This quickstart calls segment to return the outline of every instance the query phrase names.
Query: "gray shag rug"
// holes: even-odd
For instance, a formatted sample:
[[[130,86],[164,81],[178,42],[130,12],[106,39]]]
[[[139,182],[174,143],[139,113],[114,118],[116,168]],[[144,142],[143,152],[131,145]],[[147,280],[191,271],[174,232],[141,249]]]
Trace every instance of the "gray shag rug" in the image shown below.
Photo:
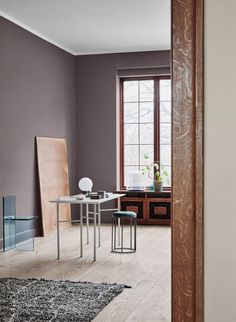
[[[89,282],[56,281],[48,280],[5,278],[0,278],[0,321],[3,322],[38,322],[43,321],[48,322],[59,321],[63,322],[82,321],[92,321],[98,313],[110,302],[118,295],[122,292],[125,286],[120,284],[93,283]]]

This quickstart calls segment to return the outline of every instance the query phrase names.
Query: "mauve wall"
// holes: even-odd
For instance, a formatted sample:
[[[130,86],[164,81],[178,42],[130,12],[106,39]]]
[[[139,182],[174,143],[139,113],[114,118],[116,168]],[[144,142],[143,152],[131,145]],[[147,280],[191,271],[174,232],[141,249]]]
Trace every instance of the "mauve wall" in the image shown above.
[[[113,54],[93,55],[77,56],[76,61],[76,91],[77,97],[76,101],[77,109],[77,135],[76,139],[77,145],[77,173],[78,179],[84,176],[90,177],[94,183],[94,190],[101,190],[112,191],[116,189],[116,117],[117,95],[117,75],[118,71],[125,73],[129,70],[133,74],[137,69],[150,68],[165,68],[168,70],[170,66],[170,51],[154,51],[152,52],[129,53]]]
[[[38,214],[38,199],[36,172],[35,147],[35,136],[65,137],[68,143],[71,192],[75,191],[75,155],[74,151],[75,129],[75,57],[54,46],[8,21],[0,17],[0,197],[4,195],[15,194],[17,198],[17,213],[25,215],[33,215]],[[0,226],[0,241],[2,237],[2,210],[1,208]]]

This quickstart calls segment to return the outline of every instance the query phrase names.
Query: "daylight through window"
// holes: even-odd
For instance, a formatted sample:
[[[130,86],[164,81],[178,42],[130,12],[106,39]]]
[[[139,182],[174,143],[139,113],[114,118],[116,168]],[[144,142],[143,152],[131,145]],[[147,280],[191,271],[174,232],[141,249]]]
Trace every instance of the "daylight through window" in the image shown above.
[[[161,165],[161,172],[169,175],[163,176],[163,184],[167,189],[171,184],[171,81],[169,77],[152,77],[148,78],[135,78],[121,79],[121,188],[126,187],[126,181],[127,173],[134,170],[141,171],[143,167],[156,161]],[[153,180],[146,175],[145,178],[147,187],[152,186]]]

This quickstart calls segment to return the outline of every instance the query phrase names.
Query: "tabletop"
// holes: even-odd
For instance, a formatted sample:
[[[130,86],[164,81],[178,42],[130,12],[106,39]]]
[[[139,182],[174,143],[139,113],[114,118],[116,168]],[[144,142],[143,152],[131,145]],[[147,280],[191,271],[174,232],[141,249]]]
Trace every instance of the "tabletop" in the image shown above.
[[[70,196],[64,196],[57,198],[59,199],[52,200],[49,202],[56,203],[60,203],[79,204],[99,204],[120,198],[126,195],[124,194],[113,193],[109,195],[109,197],[98,199],[94,199],[86,198],[81,200],[77,199],[78,197],[78,195]]]

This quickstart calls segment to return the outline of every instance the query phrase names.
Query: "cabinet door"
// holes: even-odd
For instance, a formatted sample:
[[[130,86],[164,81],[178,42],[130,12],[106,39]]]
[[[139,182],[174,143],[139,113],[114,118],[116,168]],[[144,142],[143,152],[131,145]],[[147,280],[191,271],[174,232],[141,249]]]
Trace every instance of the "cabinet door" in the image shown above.
[[[158,220],[165,219],[170,220],[171,216],[171,203],[168,201],[162,202],[164,201],[149,201],[149,218],[155,220],[155,219]]]
[[[128,200],[123,200],[122,198],[121,203],[121,210],[128,211],[133,211],[137,214],[137,218],[139,219],[143,219],[144,215],[144,203],[143,201],[139,201],[130,199]]]

